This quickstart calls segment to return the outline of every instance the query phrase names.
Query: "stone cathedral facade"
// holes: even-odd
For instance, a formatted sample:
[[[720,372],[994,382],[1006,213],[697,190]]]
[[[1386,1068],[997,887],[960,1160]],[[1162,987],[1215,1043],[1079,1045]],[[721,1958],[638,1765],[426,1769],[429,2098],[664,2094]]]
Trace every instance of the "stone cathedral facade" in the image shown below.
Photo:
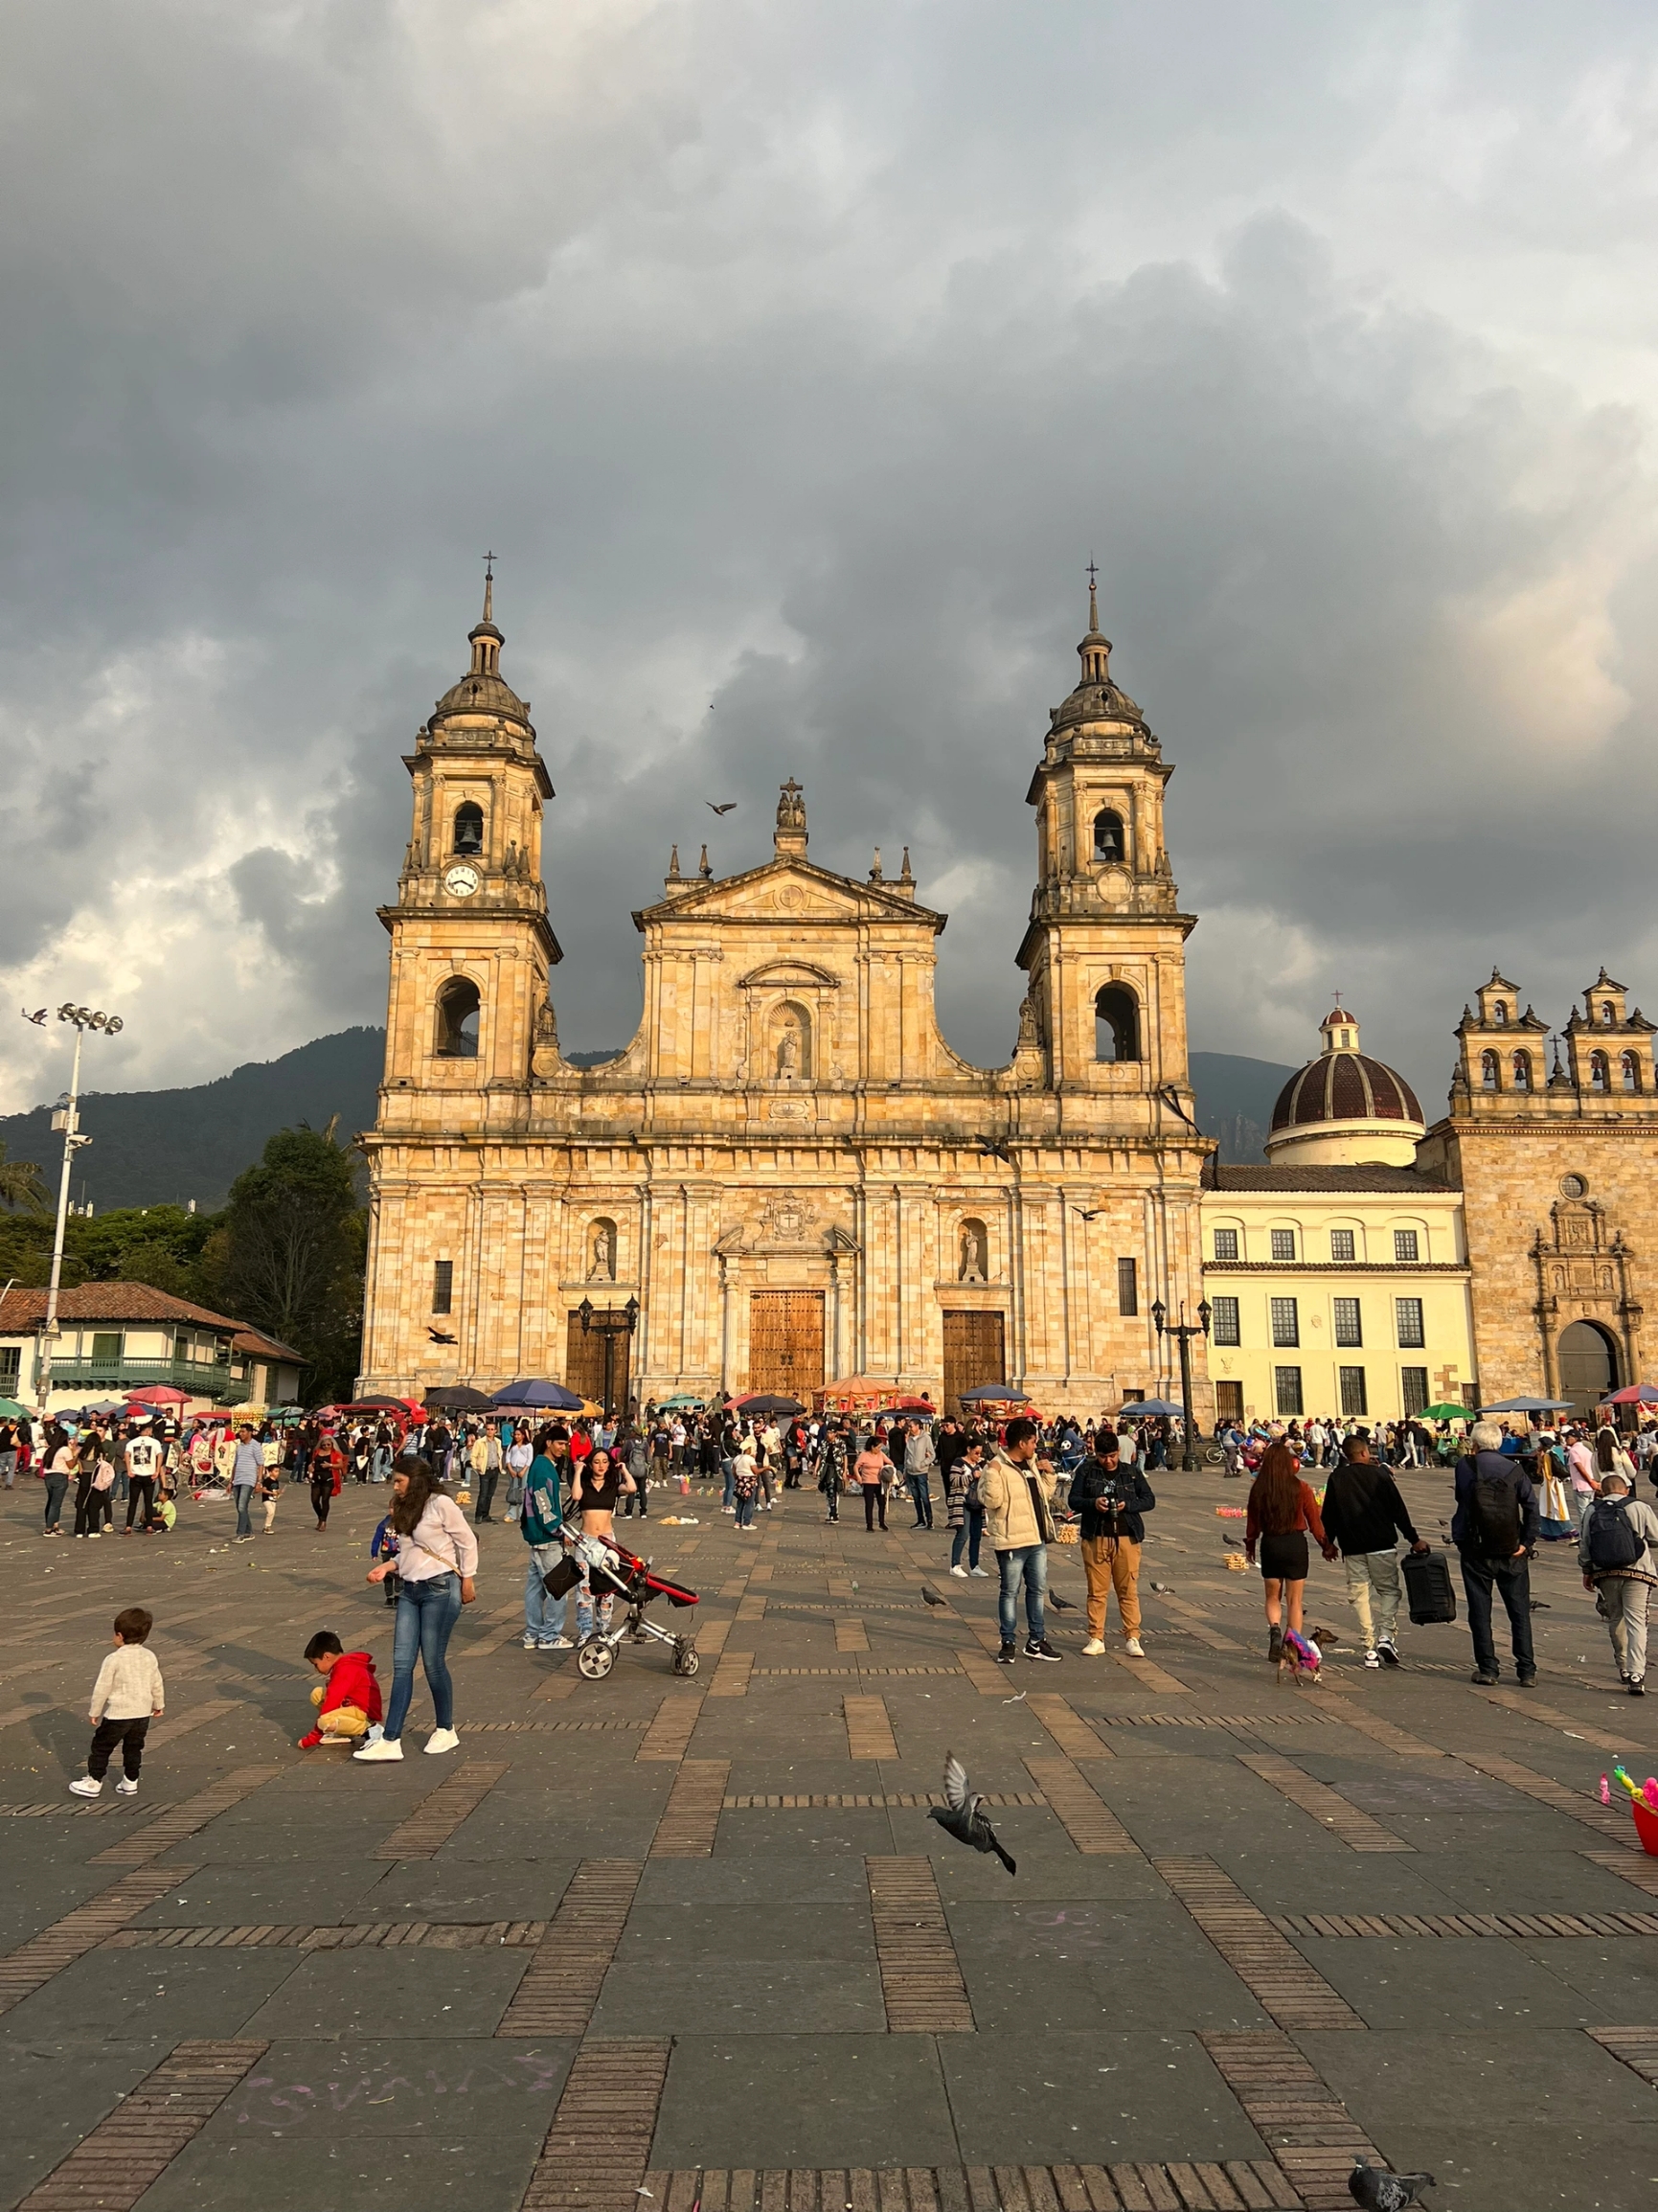
[[[1092,596],[1077,687],[1051,716],[1026,796],[1036,816],[1036,882],[1016,961],[1029,979],[1011,1060],[988,1070],[965,1062],[939,1033],[933,979],[944,917],[920,901],[906,851],[897,876],[845,877],[810,859],[806,792],[783,784],[769,856],[732,877],[671,868],[659,895],[633,916],[645,946],[644,1018],[627,1050],[602,1065],[575,1066],[560,1052],[551,982],[560,957],[542,885],[543,810],[554,794],[527,709],[499,673],[502,643],[488,595],[466,674],[440,700],[408,757],[414,819],[396,903],[380,910],[392,942],[387,1056],[377,1126],[364,1140],[372,1170],[372,1237],[362,1389],[414,1394],[436,1383],[550,1377],[597,1395],[604,1358],[594,1320],[636,1321],[612,1340],[616,1400],[773,1388],[799,1395],[854,1374],[942,1401],[975,1383],[1005,1380],[1083,1414],[1169,1384],[1150,1308],[1193,1311],[1202,1293],[1198,1192],[1212,1143],[1198,1134],[1188,1074],[1184,946],[1194,918],[1181,911],[1163,833],[1169,764],[1138,706],[1114,683]]]

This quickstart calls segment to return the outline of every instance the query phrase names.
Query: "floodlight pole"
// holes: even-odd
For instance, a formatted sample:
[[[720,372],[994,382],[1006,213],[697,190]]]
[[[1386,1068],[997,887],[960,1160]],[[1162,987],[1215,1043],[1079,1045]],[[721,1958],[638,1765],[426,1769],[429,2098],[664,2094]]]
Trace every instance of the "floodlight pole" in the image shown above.
[[[79,1086],[83,1038],[88,1028],[117,1035],[125,1025],[120,1017],[66,1003],[57,1010],[58,1020],[75,1026],[76,1035],[70,1085],[65,1105],[53,1115],[53,1127],[62,1130],[64,1141],[46,1315],[37,1363],[34,1387],[42,1416],[49,1410],[53,1356],[57,1334],[57,1318],[72,1171],[76,1152],[93,1140],[78,1133]]]

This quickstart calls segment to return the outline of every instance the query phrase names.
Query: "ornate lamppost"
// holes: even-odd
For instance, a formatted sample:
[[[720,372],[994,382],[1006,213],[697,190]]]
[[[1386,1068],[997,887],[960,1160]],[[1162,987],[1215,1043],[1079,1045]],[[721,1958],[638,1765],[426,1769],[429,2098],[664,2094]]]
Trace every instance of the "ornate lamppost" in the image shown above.
[[[1206,1297],[1198,1307],[1198,1322],[1186,1323],[1184,1300],[1180,1306],[1181,1321],[1170,1323],[1168,1318],[1168,1310],[1161,1300],[1153,1302],[1150,1311],[1159,1337],[1171,1337],[1178,1343],[1180,1361],[1184,1435],[1181,1471],[1197,1471],[1199,1464],[1193,1448],[1194,1430],[1190,1347],[1192,1338],[1209,1336],[1212,1320],[1212,1309]]]

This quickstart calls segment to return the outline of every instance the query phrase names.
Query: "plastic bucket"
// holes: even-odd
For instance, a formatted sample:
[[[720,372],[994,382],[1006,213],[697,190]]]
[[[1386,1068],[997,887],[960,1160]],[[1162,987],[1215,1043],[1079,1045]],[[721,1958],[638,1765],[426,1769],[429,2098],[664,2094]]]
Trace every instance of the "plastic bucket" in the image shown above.
[[[1653,1812],[1643,1803],[1631,1799],[1631,1808],[1638,1836],[1646,1854],[1658,1857],[1658,1813]]]

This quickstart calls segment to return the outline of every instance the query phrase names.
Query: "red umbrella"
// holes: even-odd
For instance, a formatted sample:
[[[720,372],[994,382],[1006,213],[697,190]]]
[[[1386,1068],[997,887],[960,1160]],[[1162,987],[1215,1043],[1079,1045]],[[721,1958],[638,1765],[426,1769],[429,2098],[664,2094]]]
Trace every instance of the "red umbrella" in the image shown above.
[[[1603,1404],[1658,1403],[1658,1388],[1648,1384],[1643,1383],[1624,1387],[1601,1398],[1599,1402]]]
[[[192,1393],[168,1385],[156,1385],[132,1394],[134,1402],[156,1404],[182,1404],[188,1402]]]

